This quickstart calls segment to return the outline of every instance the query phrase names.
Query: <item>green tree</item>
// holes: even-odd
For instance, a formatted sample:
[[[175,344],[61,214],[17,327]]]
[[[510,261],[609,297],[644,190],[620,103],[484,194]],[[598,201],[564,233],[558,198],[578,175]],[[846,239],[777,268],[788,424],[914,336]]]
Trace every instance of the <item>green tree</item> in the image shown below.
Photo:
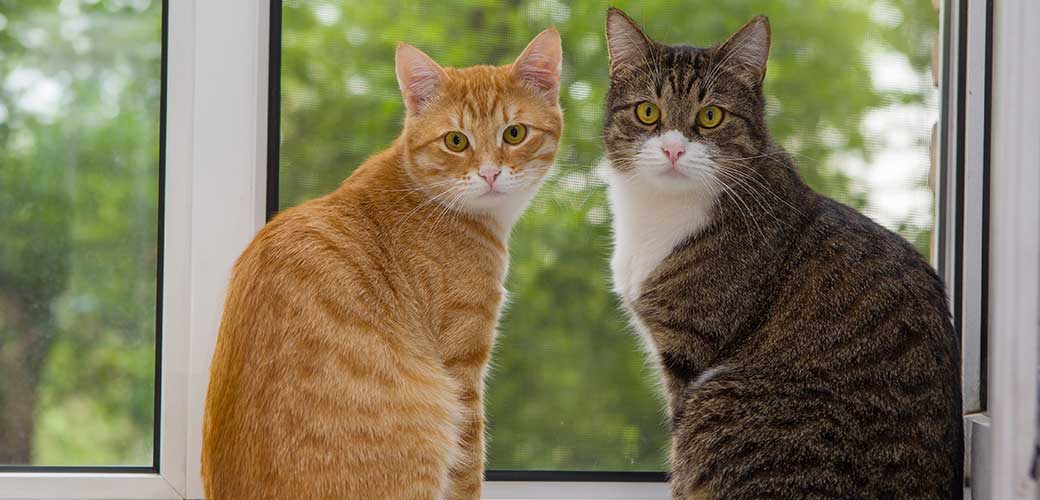
[[[0,309],[0,464],[150,464],[154,382],[158,169],[160,18],[160,2],[0,1]]]

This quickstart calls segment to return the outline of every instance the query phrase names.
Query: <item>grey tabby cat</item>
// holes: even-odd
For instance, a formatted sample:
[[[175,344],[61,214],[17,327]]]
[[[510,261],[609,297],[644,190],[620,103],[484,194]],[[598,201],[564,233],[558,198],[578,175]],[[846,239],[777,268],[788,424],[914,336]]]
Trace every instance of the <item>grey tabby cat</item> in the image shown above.
[[[662,372],[672,426],[672,488],[675,499],[933,499],[962,497],[959,350],[941,280],[909,243],[854,210],[812,191],[799,177],[794,162],[770,137],[764,118],[763,81],[770,44],[768,19],[757,16],[720,45],[706,49],[655,43],[626,15],[612,8],[607,19],[611,83],[606,102],[604,133],[610,168],[610,197],[615,224],[614,285]]]

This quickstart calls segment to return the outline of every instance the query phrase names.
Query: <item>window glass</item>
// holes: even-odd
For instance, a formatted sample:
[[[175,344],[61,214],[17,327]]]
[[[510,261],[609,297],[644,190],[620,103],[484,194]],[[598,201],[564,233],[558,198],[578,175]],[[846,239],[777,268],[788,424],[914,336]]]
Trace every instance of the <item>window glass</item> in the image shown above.
[[[448,66],[510,63],[533,36],[551,24],[561,29],[564,45],[562,99],[566,125],[556,171],[511,236],[510,305],[501,325],[487,399],[490,430],[489,469],[530,470],[651,471],[665,467],[667,432],[655,376],[611,293],[609,284],[610,220],[598,167],[602,164],[601,124],[608,64],[603,31],[606,7],[613,5],[626,9],[657,41],[705,46],[722,40],[756,13],[770,15],[774,37],[766,84],[770,130],[798,161],[803,176],[814,188],[860,210],[906,237],[925,255],[930,255],[934,200],[929,184],[929,140],[938,115],[938,96],[928,71],[939,20],[930,0],[715,1],[485,0],[398,1],[290,0],[282,3],[280,205],[285,208],[331,191],[371,154],[384,148],[400,133],[403,112],[393,68],[394,43],[406,40]]]
[[[153,466],[158,249],[159,155],[162,5],[158,0],[0,0],[0,466]]]

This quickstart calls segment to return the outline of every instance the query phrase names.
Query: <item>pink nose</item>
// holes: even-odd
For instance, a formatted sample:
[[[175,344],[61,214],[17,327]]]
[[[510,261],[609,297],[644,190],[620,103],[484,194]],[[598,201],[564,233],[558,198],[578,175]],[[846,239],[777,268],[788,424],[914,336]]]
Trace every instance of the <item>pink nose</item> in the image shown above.
[[[497,167],[481,167],[478,172],[481,177],[485,179],[489,186],[493,186],[494,182],[501,173],[501,169]]]
[[[674,166],[679,158],[685,153],[685,148],[678,144],[673,143],[671,144],[666,144],[661,146],[662,150],[669,159]]]

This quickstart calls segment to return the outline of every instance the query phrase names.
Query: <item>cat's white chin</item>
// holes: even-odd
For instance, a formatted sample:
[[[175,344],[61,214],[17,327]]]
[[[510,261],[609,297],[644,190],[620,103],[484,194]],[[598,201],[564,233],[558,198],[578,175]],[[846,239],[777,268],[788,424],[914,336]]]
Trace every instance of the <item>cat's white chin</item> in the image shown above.
[[[635,156],[635,168],[627,174],[618,174],[627,178],[627,182],[634,185],[640,185],[653,191],[668,193],[680,193],[689,192],[695,194],[712,191],[718,187],[715,175],[718,167],[711,158],[709,147],[702,143],[688,140],[678,131],[671,130],[647,139]],[[683,152],[675,162],[670,160],[665,151],[665,147],[679,147]]]
[[[500,187],[490,189],[486,186],[465,195],[459,206],[459,210],[474,215],[490,217],[505,229],[510,228],[517,220],[530,203],[542,183],[538,182],[533,185],[522,186]]]

